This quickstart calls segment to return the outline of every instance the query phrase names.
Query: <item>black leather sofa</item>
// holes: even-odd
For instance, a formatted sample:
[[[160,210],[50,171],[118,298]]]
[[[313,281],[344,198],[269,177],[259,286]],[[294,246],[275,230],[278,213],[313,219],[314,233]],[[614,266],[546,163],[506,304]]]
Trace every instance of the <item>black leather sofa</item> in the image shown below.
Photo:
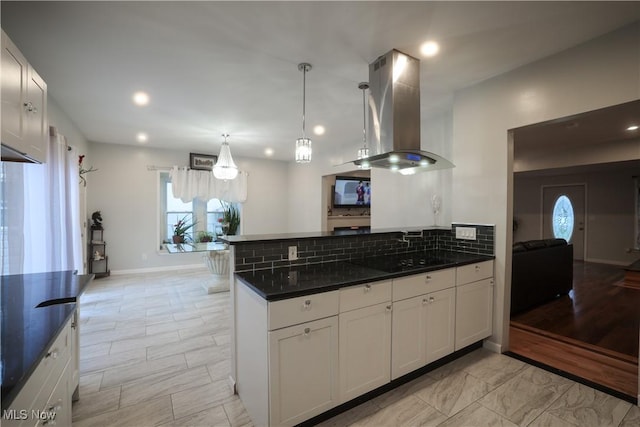
[[[511,304],[511,315],[520,313],[545,303],[567,293],[572,289],[573,273],[573,245],[569,244],[563,239],[546,239],[513,243],[512,269]]]

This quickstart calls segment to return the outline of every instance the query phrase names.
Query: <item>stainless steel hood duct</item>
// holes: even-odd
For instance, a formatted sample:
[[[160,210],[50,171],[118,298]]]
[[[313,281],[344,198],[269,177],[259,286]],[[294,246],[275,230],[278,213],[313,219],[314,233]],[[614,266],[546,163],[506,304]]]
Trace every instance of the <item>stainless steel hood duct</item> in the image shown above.
[[[435,154],[421,150],[420,137],[420,67],[419,60],[394,49],[376,59],[369,67],[369,123],[368,128],[369,144],[375,154],[367,158],[356,160],[352,162],[362,168],[376,167],[399,171],[404,174],[455,167],[451,162]]]

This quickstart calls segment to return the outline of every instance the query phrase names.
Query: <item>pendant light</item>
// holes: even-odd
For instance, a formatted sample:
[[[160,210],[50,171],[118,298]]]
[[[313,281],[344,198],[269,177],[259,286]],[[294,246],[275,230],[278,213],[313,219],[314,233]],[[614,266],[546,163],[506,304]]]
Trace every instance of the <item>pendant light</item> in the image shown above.
[[[358,88],[362,90],[363,108],[363,147],[359,149],[358,148],[357,157],[358,160],[364,159],[369,157],[369,148],[367,147],[366,128],[366,104],[365,93],[369,86],[368,82],[362,82],[358,84]],[[370,169],[368,161],[364,161],[357,166],[362,169]]]
[[[225,180],[232,180],[236,178],[238,174],[238,169],[232,158],[229,145],[227,141],[229,134],[221,134],[224,138],[216,164],[213,167],[213,173],[215,178]]]
[[[305,122],[306,82],[306,73],[312,69],[311,63],[300,63],[298,66],[298,70],[303,72],[303,92],[302,115],[302,137],[297,139],[296,142],[295,159],[297,163],[308,163],[311,161],[312,153],[312,140],[305,137]]]

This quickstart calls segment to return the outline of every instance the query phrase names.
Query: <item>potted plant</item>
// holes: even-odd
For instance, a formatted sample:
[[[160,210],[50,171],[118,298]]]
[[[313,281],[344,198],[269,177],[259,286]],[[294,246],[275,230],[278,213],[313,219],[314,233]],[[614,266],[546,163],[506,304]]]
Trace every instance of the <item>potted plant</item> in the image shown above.
[[[196,242],[199,243],[204,243],[213,242],[216,238],[215,234],[207,231],[199,231],[196,238]]]
[[[191,237],[187,233],[191,228],[195,226],[196,222],[188,223],[188,215],[186,215],[174,225],[174,232],[172,238],[174,244],[185,243]]]
[[[222,222],[223,230],[226,230],[225,234],[232,235],[236,234],[240,224],[240,215],[238,210],[235,205],[230,203],[222,202],[223,209],[224,209],[223,213]]]

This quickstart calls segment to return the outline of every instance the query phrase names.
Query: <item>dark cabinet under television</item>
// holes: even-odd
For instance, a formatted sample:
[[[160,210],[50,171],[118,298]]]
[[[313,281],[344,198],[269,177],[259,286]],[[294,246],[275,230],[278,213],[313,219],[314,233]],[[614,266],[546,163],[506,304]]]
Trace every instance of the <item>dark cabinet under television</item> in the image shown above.
[[[88,246],[88,272],[95,275],[96,278],[109,276],[110,272],[108,264],[108,257],[106,253],[106,243],[103,236],[104,229],[100,228],[101,229],[90,228],[90,238]]]

